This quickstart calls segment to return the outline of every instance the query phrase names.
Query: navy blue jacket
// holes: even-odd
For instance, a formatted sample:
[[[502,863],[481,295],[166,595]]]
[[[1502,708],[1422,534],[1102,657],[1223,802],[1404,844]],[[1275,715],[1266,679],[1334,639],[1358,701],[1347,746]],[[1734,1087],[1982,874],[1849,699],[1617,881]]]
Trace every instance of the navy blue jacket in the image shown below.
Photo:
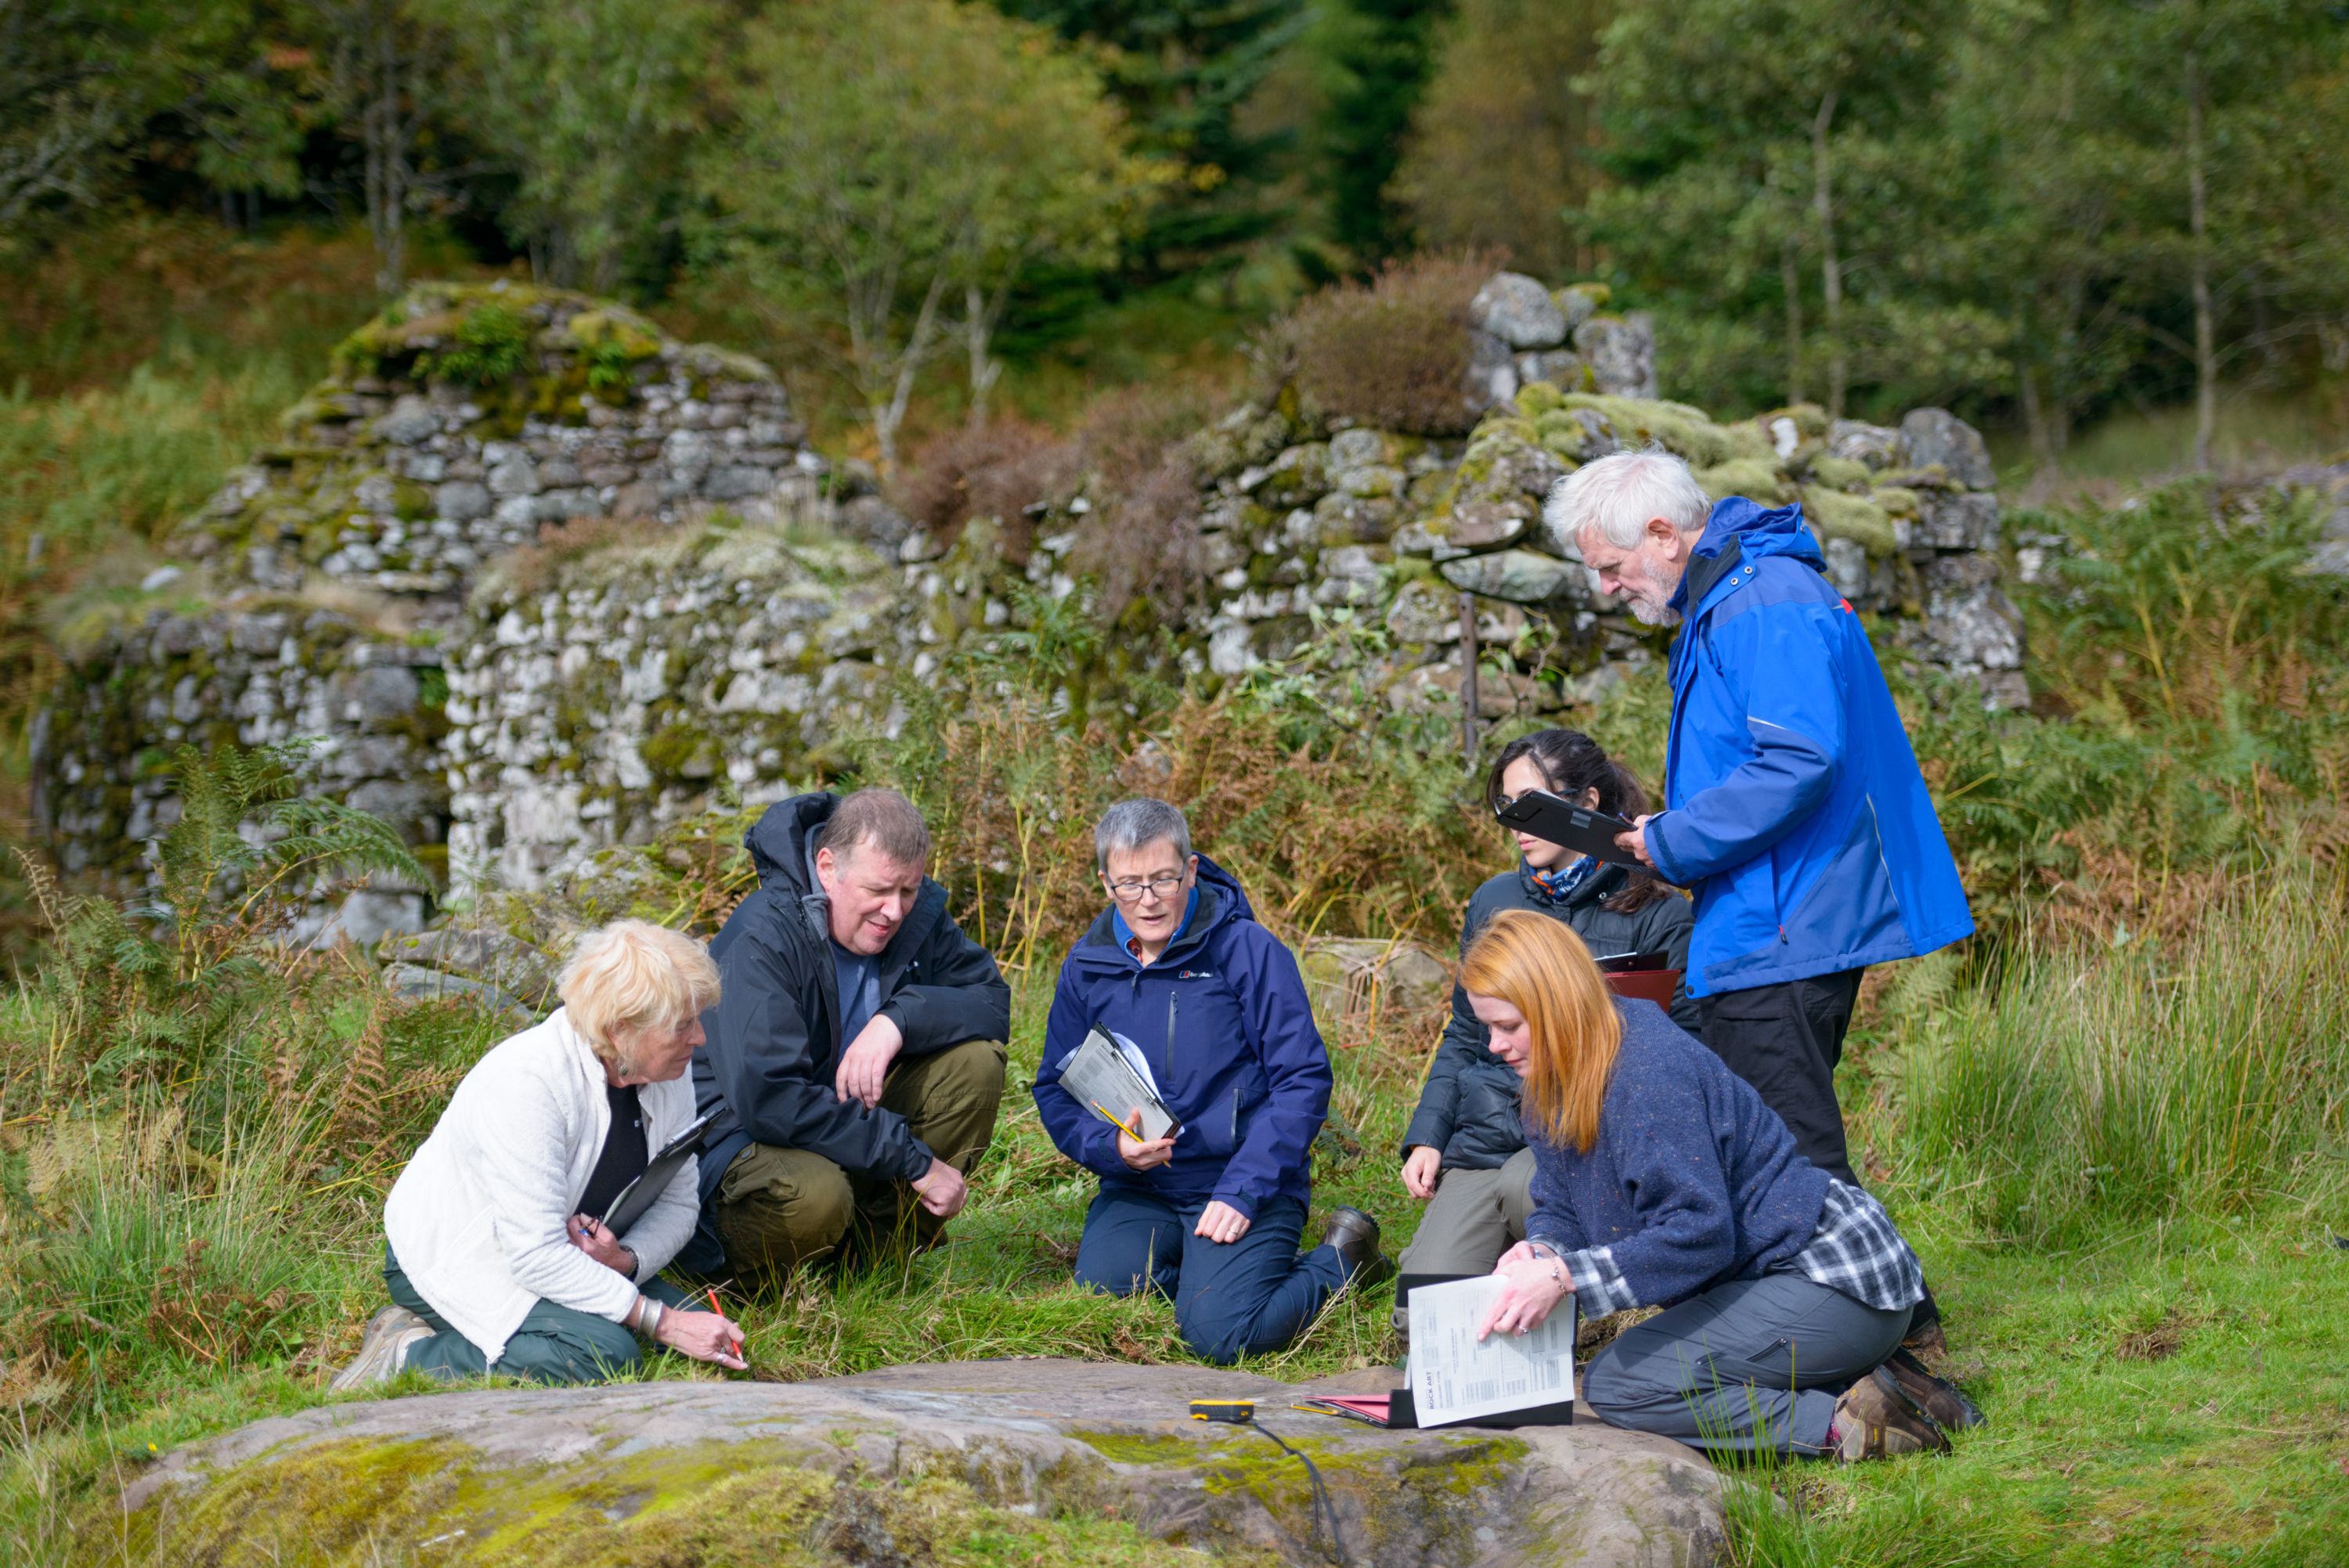
[[[1648,824],[1647,843],[1660,875],[1694,891],[1695,923],[1685,986],[1699,997],[1922,954],[1966,936],[1974,929],[1961,884],[1898,711],[1857,616],[1821,573],[1824,560],[1796,505],[1767,511],[1744,497],[1729,497],[1714,507],[1672,603],[1686,616],[1670,654],[1673,696],[1665,810]]]
[[[1201,855],[1197,903],[1187,925],[1147,968],[1118,942],[1106,909],[1065,960],[1060,974],[1033,1093],[1043,1125],[1061,1151],[1101,1175],[1102,1182],[1182,1201],[1219,1200],[1252,1220],[1263,1202],[1279,1196],[1309,1201],[1311,1146],[1327,1113],[1333,1078],[1296,961],[1286,946],[1257,923],[1237,880]],[[1118,1155],[1114,1128],[1060,1087],[1060,1068],[1096,1026],[1133,1040],[1148,1062],[1163,1099],[1181,1126],[1167,1164],[1136,1173]]]
[[[1624,1030],[1621,1048],[1601,1105],[1597,1139],[1588,1155],[1553,1142],[1529,1124],[1526,1132],[1536,1161],[1527,1236],[1550,1242],[1563,1253],[1604,1246],[1640,1304],[1667,1306],[1726,1280],[1754,1278],[1789,1264],[1812,1240],[1831,1179],[1797,1152],[1786,1126],[1752,1088],[1649,1001],[1617,999]]]

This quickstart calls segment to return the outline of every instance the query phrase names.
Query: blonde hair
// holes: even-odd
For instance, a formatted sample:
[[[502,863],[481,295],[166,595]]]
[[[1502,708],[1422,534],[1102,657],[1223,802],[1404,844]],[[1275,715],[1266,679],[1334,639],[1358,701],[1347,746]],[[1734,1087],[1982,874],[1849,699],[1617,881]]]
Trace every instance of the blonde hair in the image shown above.
[[[570,1023],[606,1063],[616,1060],[616,1033],[621,1029],[677,1028],[717,1002],[721,989],[719,970],[700,943],[680,933],[641,920],[625,919],[595,930],[581,941],[557,977],[557,990]]]
[[[1579,937],[1562,922],[1531,911],[1507,911],[1495,915],[1467,949],[1459,974],[1459,985],[1469,993],[1495,997],[1516,1008],[1526,1022],[1530,1046],[1524,1082],[1526,1120],[1551,1141],[1588,1155],[1597,1140],[1600,1109],[1621,1046],[1621,1022],[1603,977]]]

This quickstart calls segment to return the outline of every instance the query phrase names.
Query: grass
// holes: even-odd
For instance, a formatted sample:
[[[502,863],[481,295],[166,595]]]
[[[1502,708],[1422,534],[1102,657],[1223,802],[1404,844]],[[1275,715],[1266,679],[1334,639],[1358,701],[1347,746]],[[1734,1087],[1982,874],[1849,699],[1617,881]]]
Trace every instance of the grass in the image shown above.
[[[2053,481],[2043,486],[2025,437],[2020,430],[1986,431],[1986,438],[2003,489],[2019,495],[2028,489],[2054,498],[2158,484],[2191,472],[2196,410],[2189,405],[2115,412],[2075,435],[2062,456]],[[2239,390],[2221,394],[2212,451],[2218,472],[2232,475],[2265,473],[2299,462],[2336,460],[2349,445],[2349,427],[2339,406],[2328,409],[2320,397]]]

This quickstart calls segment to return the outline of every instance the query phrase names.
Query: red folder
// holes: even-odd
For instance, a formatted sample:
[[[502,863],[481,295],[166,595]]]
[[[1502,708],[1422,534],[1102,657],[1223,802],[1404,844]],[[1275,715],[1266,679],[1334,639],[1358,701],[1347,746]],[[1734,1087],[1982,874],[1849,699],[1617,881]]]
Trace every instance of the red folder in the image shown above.
[[[1610,989],[1619,996],[1651,1001],[1661,1007],[1669,1009],[1682,972],[1676,969],[1657,969],[1606,973],[1604,977]]]

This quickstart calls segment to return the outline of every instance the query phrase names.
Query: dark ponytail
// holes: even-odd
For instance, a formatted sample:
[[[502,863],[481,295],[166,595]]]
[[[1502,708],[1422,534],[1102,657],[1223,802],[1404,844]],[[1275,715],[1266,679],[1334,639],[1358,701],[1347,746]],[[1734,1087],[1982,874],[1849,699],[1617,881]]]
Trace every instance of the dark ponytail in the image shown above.
[[[1651,810],[1648,794],[1634,775],[1582,732],[1552,727],[1520,737],[1505,746],[1489,769],[1485,789],[1486,808],[1496,811],[1503,790],[1502,775],[1511,764],[1522,758],[1531,760],[1551,792],[1578,802],[1586,791],[1595,791],[1599,811],[1630,820]],[[1605,902],[1604,907],[1623,913],[1633,913],[1671,893],[1671,890],[1644,866],[1632,866],[1624,887]]]

